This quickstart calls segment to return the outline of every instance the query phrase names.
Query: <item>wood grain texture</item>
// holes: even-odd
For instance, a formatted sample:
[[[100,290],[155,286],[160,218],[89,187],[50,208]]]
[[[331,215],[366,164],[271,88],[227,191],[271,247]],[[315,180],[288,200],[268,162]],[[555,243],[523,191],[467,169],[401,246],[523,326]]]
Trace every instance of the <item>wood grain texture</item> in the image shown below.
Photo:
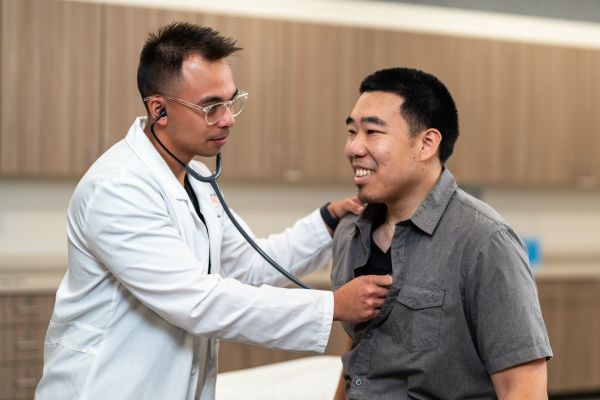
[[[361,79],[373,69],[371,53],[372,33],[365,29],[359,29],[294,22],[290,23],[287,55],[286,92],[290,94],[286,101],[291,110],[286,116],[286,131],[289,136],[289,163],[287,167],[291,175],[307,181],[351,180],[352,172],[343,154],[343,150],[347,135],[345,121],[358,97],[358,87]]]
[[[237,40],[244,50],[229,59],[238,87],[251,93],[246,109],[239,119],[224,150],[225,179],[258,181],[351,182],[351,172],[343,153],[346,136],[344,121],[358,97],[358,85],[365,76],[378,69],[396,66],[416,67],[437,75],[451,90],[459,110],[461,135],[448,165],[461,184],[506,186],[593,187],[600,185],[600,121],[595,117],[600,101],[596,88],[600,82],[600,50],[355,27],[107,5],[80,4],[53,0],[2,1],[1,14],[0,175],[5,176],[77,176],[104,150],[124,136],[135,116],[146,114],[136,86],[136,72],[140,51],[148,33],[172,21],[187,21],[208,25]]]
[[[41,104],[39,100],[41,84],[41,60],[40,43],[42,12],[42,3],[34,0],[24,0],[22,1],[3,1],[2,6],[2,65],[1,72],[2,90],[0,104],[2,108],[0,126],[0,166],[3,174],[31,174],[39,171],[40,134],[41,122]]]
[[[243,50],[228,58],[238,88],[249,93],[249,98],[243,113],[236,119],[236,124],[230,131],[230,140],[223,150],[224,179],[248,180],[281,180],[287,161],[286,144],[285,140],[288,136],[284,123],[287,114],[291,112],[283,83],[287,81],[284,76],[286,68],[284,57],[284,23],[279,21],[209,15],[202,15],[200,23],[213,27],[224,35],[234,38]]]
[[[1,146],[0,165],[3,175],[50,176],[55,177],[70,176],[83,173],[99,153],[99,103],[101,60],[100,45],[102,29],[102,6],[72,3],[50,0],[4,1],[2,16],[2,87],[0,135]]]
[[[104,57],[103,91],[101,96],[103,100],[103,110],[101,123],[102,141],[102,149],[106,149],[124,137],[136,116],[147,115],[137,87],[137,68],[142,47],[149,33],[154,32],[160,27],[174,21],[186,21],[196,23],[197,14],[187,12],[137,8],[111,5],[107,6],[106,17],[106,31],[103,45]]]
[[[548,384],[549,392],[554,394],[593,391],[600,390],[600,331],[600,280],[580,280],[559,281],[550,282],[538,281],[539,297],[544,319],[547,327],[554,356],[548,365]]]

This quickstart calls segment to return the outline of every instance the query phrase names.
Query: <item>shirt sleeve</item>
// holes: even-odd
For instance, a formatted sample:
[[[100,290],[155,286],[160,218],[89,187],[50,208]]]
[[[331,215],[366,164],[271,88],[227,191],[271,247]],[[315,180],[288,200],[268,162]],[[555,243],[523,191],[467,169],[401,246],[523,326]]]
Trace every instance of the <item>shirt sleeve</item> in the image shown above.
[[[316,210],[307,216],[295,222],[292,227],[286,229],[280,233],[271,235],[263,239],[255,239],[260,247],[274,260],[293,275],[302,276],[328,264],[331,259],[331,249],[332,239],[317,209]],[[285,285],[291,282],[277,271],[266,261],[248,244],[228,218],[224,225],[221,261],[221,272],[223,276],[232,277],[248,284],[255,285],[265,284],[274,285]],[[234,213],[235,217],[246,231],[254,238],[253,234],[245,222]],[[244,267],[240,267],[240,260],[246,260]]]
[[[530,361],[541,358],[550,358],[552,354],[546,329],[540,309],[535,282],[528,263],[526,250],[517,235],[511,229],[501,229],[492,234],[476,254],[467,277],[465,296],[466,309],[471,325],[474,340],[483,363],[490,374]]]
[[[333,310],[333,295],[326,291],[284,289],[267,286],[253,287],[232,279],[227,279],[215,274],[207,275],[196,257],[175,227],[163,198],[149,183],[140,179],[124,177],[106,182],[95,189],[88,202],[82,223],[84,237],[93,256],[135,297],[170,323],[198,335],[241,341],[289,350],[322,352],[326,347],[331,327]],[[241,259],[237,262],[243,269],[247,260]]]

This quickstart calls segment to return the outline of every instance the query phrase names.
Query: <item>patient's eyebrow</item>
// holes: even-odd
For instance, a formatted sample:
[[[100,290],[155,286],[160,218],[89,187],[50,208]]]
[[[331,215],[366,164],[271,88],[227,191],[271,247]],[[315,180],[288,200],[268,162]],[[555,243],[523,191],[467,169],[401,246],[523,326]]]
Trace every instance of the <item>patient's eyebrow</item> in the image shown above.
[[[361,123],[363,124],[372,123],[383,127],[387,126],[387,123],[383,120],[380,118],[376,116],[366,116],[361,118]]]

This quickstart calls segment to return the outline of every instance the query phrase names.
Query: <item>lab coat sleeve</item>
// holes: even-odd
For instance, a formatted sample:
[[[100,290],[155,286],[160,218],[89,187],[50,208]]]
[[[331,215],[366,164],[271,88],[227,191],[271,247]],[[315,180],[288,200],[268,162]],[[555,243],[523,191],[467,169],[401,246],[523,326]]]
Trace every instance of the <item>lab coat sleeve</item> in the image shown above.
[[[315,210],[306,217],[299,220],[291,227],[278,234],[274,234],[265,239],[257,239],[256,241],[266,253],[280,265],[295,276],[302,276],[328,264],[331,259],[331,247],[332,239],[320,215],[319,210]],[[248,244],[228,218],[224,225],[223,241],[221,261],[221,271],[223,276],[231,277],[255,286],[266,284],[279,286],[291,283],[270,265]],[[233,212],[235,217],[249,234],[254,237],[248,225]]]
[[[91,253],[114,275],[121,285],[144,304],[172,324],[198,335],[241,341],[290,350],[323,352],[325,348],[331,327],[333,308],[333,295],[326,291],[283,289],[266,286],[256,287],[245,285],[234,279],[226,279],[216,274],[206,275],[202,266],[178,232],[168,214],[165,201],[149,180],[138,177],[121,177],[104,183],[94,189],[84,212],[83,233]],[[244,260],[239,260],[240,266],[245,269]]]

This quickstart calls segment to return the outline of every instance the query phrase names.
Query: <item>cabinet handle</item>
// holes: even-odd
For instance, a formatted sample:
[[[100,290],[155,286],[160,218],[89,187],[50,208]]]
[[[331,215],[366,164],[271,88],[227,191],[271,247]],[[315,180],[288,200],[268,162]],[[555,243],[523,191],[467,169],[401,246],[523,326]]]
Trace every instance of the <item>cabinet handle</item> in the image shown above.
[[[35,388],[40,380],[37,378],[19,378],[15,380],[15,386],[20,389],[28,389]]]
[[[20,350],[39,350],[41,347],[41,342],[42,341],[33,339],[31,340],[18,340],[17,343],[17,349]]]
[[[17,305],[17,312],[21,315],[35,315],[40,313],[40,305],[38,304],[21,304]]]

